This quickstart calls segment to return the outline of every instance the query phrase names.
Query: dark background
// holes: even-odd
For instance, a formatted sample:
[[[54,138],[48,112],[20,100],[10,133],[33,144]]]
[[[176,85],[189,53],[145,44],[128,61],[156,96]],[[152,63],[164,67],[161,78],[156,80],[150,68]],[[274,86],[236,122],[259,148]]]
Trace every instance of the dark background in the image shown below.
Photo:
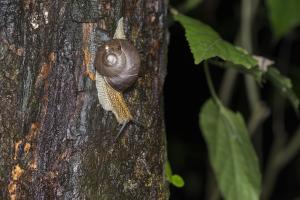
[[[210,166],[208,161],[206,145],[200,131],[198,123],[199,119],[198,115],[202,104],[210,97],[204,75],[202,65],[194,65],[193,58],[184,35],[184,30],[178,23],[174,23],[170,18],[170,40],[168,58],[168,74],[166,78],[164,95],[166,124],[168,147],[168,156],[174,173],[181,175],[185,181],[185,186],[182,188],[176,188],[170,185],[171,193],[171,199],[205,199],[207,181],[207,177],[211,172]],[[292,78],[294,86],[298,96],[300,96],[300,75],[299,71],[300,63],[300,32],[299,28],[286,36],[278,42],[274,42],[270,25],[267,14],[266,6],[261,1],[256,17],[253,33],[254,49],[254,53],[260,55],[273,59],[278,63],[285,63],[281,60],[288,61],[288,65],[283,64],[277,67],[282,73]],[[219,1],[215,0],[211,1],[206,0],[199,6],[186,14],[202,21],[208,24],[212,27],[227,41],[234,43],[239,28],[240,10],[240,1],[234,0]],[[278,200],[300,199],[300,157],[299,155],[281,171],[278,177],[274,191],[271,199]],[[262,127],[263,133],[255,143],[260,161],[262,172],[269,155],[270,147],[272,143],[271,124],[271,115],[264,123]],[[246,120],[249,115],[243,78],[240,73],[230,106],[231,109],[241,111]],[[299,124],[299,118],[291,107],[288,104],[285,115],[286,123],[286,129],[292,133]],[[272,99],[278,95],[271,86],[267,82],[261,89],[261,94],[264,101],[268,104],[272,104]],[[210,67],[216,89],[219,88],[224,70],[214,66]],[[170,4],[176,8],[181,1],[171,0]]]

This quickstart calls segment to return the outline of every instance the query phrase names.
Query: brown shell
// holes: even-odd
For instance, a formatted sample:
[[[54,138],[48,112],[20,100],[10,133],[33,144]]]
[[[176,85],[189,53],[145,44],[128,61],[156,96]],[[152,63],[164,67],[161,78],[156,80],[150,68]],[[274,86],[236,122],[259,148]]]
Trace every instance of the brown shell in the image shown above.
[[[114,39],[107,42],[103,45],[97,49],[94,64],[95,68],[99,74],[103,76],[108,84],[113,88],[119,91],[123,91],[130,87],[137,79],[140,68],[140,58],[139,54],[137,50],[129,41],[121,39]]]

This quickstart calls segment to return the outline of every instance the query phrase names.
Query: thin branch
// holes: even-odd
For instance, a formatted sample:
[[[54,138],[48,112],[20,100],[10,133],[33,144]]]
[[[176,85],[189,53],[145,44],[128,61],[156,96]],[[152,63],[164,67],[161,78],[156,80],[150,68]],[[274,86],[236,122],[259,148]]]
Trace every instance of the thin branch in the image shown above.
[[[238,72],[236,71],[238,70],[231,69],[227,69],[224,75],[219,92],[219,94],[221,101],[225,104],[223,105],[227,105],[229,104],[232,97],[232,93],[233,93],[236,80]]]
[[[210,92],[214,101],[219,105],[223,105],[222,104],[218,97],[214,88],[212,80],[208,67],[208,61],[204,61],[204,69],[205,75],[209,89]]]
[[[277,143],[273,148],[275,152],[270,157],[270,161],[267,166],[265,174],[264,185],[263,193],[262,195],[262,199],[265,200],[269,199],[273,190],[277,177],[282,168],[286,166],[299,152],[300,148],[300,126],[299,126],[290,142],[287,144],[285,148],[280,148],[281,145]]]
[[[277,177],[280,172],[296,155],[300,149],[300,126],[298,127],[289,143],[287,143],[287,135],[285,127],[285,104],[286,100],[284,98],[276,96],[273,102],[273,133],[274,137],[269,160],[266,166],[264,182],[263,187],[262,199],[265,200],[269,199],[275,186]],[[289,59],[291,48],[291,43],[288,39],[280,48],[280,56],[278,64],[280,66],[289,66]]]

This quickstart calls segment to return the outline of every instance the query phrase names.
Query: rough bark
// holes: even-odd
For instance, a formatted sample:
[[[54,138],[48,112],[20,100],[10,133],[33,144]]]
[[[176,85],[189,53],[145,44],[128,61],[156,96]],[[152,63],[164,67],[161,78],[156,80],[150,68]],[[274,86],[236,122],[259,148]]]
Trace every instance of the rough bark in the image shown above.
[[[166,49],[167,45],[166,20],[167,2],[163,0],[75,0],[71,1],[53,0],[0,0],[0,199],[168,199],[168,187],[165,179],[164,166],[166,159],[166,145],[164,127],[162,97],[164,79],[166,72]],[[143,127],[130,125],[116,142],[114,139],[120,127],[112,113],[104,111],[98,101],[94,81],[88,78],[86,71],[92,69],[92,61],[95,48],[113,36],[117,21],[122,15],[125,20],[125,32],[128,39],[133,42],[141,54],[142,68],[138,82],[125,94],[125,98],[136,121],[142,123]]]

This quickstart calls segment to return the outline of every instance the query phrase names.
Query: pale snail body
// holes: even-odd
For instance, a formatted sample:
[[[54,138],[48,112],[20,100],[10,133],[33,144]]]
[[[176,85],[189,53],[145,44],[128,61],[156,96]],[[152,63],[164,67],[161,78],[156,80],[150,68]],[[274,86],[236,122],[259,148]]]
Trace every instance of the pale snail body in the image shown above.
[[[98,96],[99,101],[103,108],[108,111],[112,111],[116,118],[119,124],[122,124],[122,127],[117,135],[117,138],[128,123],[133,120],[133,118],[124,99],[122,92],[132,86],[137,80],[140,68],[140,58],[139,54],[137,50],[130,42],[126,40],[124,33],[123,24],[123,18],[121,18],[118,23],[118,25],[113,39],[105,43],[98,48],[95,55],[94,66],[96,70],[96,85]]]

